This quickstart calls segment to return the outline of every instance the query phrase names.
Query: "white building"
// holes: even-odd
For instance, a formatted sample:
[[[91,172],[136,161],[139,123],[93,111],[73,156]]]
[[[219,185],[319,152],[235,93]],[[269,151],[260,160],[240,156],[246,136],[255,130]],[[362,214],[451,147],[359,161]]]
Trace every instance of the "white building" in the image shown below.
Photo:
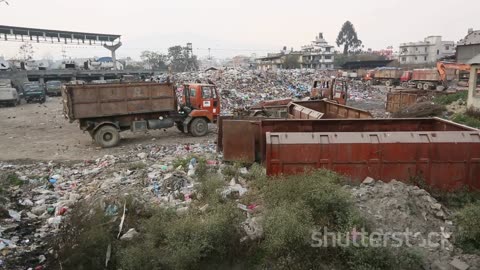
[[[399,56],[399,60],[400,64],[408,65],[409,64],[419,65],[420,64],[431,64],[436,62],[441,58],[454,55],[455,53],[455,41],[442,41],[442,36],[429,36],[424,39],[424,41],[405,43],[400,44]]]
[[[302,46],[301,51],[302,54],[301,59],[301,68],[326,69],[334,69],[334,46],[329,45],[323,37],[323,33],[319,33],[319,35],[315,39],[310,45]]]

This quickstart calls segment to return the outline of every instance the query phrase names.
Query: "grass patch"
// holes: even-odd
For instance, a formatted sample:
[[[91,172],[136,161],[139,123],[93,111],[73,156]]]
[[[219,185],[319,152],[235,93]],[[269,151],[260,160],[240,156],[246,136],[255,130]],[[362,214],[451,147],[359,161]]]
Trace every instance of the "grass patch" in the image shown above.
[[[475,128],[480,128],[480,118],[478,118],[471,116],[467,114],[456,114],[451,117],[451,120],[457,123],[469,126]]]
[[[435,104],[448,105],[458,100],[462,100],[465,101],[467,100],[468,92],[469,91],[461,91],[451,94],[441,95],[434,98],[433,101]]]

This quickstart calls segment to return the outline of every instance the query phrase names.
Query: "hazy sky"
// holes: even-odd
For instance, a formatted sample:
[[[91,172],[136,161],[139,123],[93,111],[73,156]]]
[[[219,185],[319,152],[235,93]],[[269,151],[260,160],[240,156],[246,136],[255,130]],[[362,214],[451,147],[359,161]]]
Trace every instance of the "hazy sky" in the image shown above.
[[[7,25],[64,30],[120,34],[124,45],[118,51],[119,57],[128,56],[139,58],[140,51],[151,50],[163,52],[170,46],[192,42],[195,54],[206,56],[210,47],[212,56],[223,57],[253,54],[264,55],[268,52],[276,52],[284,46],[300,49],[300,46],[310,43],[319,32],[323,32],[328,42],[334,45],[336,37],[343,23],[348,19],[353,23],[366,48],[381,49],[393,45],[397,51],[399,43],[422,40],[429,35],[442,35],[445,40],[457,41],[465,36],[468,28],[480,29],[479,11],[480,7],[480,0],[359,0],[328,1],[312,0],[280,1],[276,0],[135,0],[8,0],[10,6],[0,2],[0,24]],[[66,54],[71,57],[88,57],[109,55],[108,51],[100,47],[78,46],[65,46]],[[35,58],[50,57],[61,59],[62,45],[53,45],[34,45],[36,52]],[[16,54],[21,43],[0,41],[0,54],[8,58]]]

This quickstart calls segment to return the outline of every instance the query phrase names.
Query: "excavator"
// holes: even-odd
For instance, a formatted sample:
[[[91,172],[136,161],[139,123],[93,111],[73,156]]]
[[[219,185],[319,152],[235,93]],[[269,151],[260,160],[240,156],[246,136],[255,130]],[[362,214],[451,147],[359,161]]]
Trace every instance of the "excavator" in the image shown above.
[[[462,71],[470,71],[471,67],[471,65],[467,64],[451,62],[447,62],[439,61],[436,65],[437,70],[440,76],[440,80],[445,90],[446,89],[448,88],[447,74],[446,70],[448,69],[452,69]],[[480,75],[480,70],[479,73]]]

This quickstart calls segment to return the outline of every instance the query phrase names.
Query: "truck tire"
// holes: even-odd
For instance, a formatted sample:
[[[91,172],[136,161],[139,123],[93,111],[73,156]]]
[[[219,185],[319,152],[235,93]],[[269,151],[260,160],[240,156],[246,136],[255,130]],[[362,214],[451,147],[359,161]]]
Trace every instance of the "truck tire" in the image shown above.
[[[421,90],[422,88],[423,90],[423,84],[421,83],[417,83],[417,89]]]
[[[392,81],[391,80],[387,80],[386,82],[385,80],[385,86],[389,87],[390,86],[392,85]]]
[[[97,143],[98,144],[104,148],[106,148],[113,147],[117,145],[120,139],[120,135],[118,129],[110,125],[104,125],[99,128],[95,133],[95,138],[94,138]]]
[[[406,89],[407,87],[408,89],[408,82],[403,82],[401,85],[402,87]]]
[[[426,83],[423,85],[423,90],[428,91],[430,89],[430,85]]]
[[[195,118],[191,123],[189,127],[189,130],[192,135],[196,137],[198,137],[205,136],[208,132],[208,125],[207,121],[203,118]]]

